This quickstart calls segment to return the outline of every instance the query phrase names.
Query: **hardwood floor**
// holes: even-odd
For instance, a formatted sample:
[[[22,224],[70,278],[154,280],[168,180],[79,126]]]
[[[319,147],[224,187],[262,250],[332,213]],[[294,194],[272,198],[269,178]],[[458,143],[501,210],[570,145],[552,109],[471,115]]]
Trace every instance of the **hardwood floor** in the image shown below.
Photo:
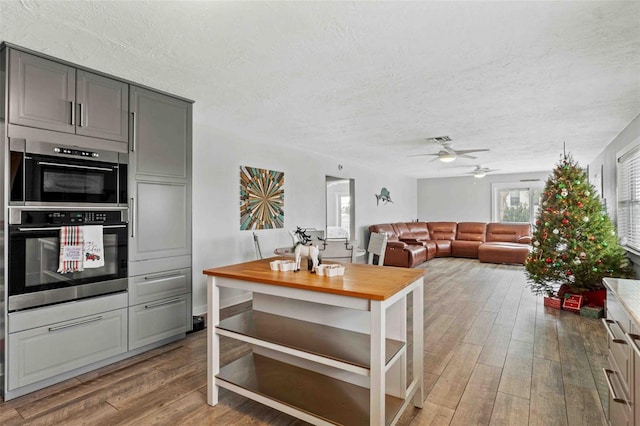
[[[603,425],[608,393],[601,370],[606,364],[606,334],[599,321],[544,307],[541,297],[533,296],[527,288],[523,267],[483,264],[475,260],[457,259],[433,259],[426,264],[424,301],[425,403],[422,409],[408,408],[398,423],[405,425]],[[145,424],[180,425],[304,425],[301,421],[224,390],[219,405],[211,407],[206,404],[206,333],[201,331],[189,335],[183,340],[19,398],[0,404],[0,425],[90,424],[95,425]],[[249,350],[246,346],[223,338],[223,363],[227,363]],[[223,317],[248,308],[248,304],[223,311]]]

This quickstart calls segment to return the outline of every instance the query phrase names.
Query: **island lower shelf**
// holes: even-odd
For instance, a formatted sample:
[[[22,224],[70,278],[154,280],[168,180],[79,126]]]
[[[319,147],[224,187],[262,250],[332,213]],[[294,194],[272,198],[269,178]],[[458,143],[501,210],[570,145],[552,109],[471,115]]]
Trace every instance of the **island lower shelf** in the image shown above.
[[[276,345],[286,349],[298,351],[319,357],[316,361],[328,364],[338,363],[343,368],[362,375],[368,375],[370,367],[370,335],[296,319],[252,310],[234,316],[221,321],[216,327],[217,334],[254,344],[269,347]],[[389,366],[393,361],[406,350],[406,344],[402,341],[386,338],[385,343],[385,365]]]
[[[353,425],[370,425],[370,396],[369,389],[326,376],[322,374],[257,354],[251,353],[221,368],[216,378],[217,385],[243,395],[258,402],[264,403],[266,398],[273,405],[281,404],[280,409],[285,408],[296,411],[298,417],[302,418],[307,415],[330,424]],[[403,405],[403,400],[387,394],[385,398],[385,425],[390,424]]]

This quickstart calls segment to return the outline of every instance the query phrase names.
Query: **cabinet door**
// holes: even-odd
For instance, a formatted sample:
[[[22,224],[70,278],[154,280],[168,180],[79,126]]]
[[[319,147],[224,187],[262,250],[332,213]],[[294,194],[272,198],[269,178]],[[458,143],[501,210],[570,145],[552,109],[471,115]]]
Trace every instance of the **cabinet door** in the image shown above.
[[[191,254],[191,246],[190,191],[187,183],[173,182],[136,181],[130,208],[132,216],[129,250],[129,260],[134,261]]]
[[[75,72],[74,68],[18,51],[10,50],[9,99],[9,121],[14,124],[40,128],[69,133],[74,133]]]
[[[136,349],[159,341],[165,339],[187,333],[187,295],[183,295],[171,298],[164,299],[135,306],[129,308],[129,350]]]
[[[171,97],[133,86],[131,86],[131,108],[133,125],[130,162],[133,166],[137,175],[148,175],[161,176],[176,179],[188,179],[191,147],[191,104]]]
[[[76,133],[81,135],[108,139],[126,143],[128,139],[128,84],[78,69],[77,73],[76,100],[77,104]]]
[[[127,308],[98,314],[20,332],[9,334],[8,355],[8,386],[10,390],[43,380],[108,358],[126,352],[127,344]]]

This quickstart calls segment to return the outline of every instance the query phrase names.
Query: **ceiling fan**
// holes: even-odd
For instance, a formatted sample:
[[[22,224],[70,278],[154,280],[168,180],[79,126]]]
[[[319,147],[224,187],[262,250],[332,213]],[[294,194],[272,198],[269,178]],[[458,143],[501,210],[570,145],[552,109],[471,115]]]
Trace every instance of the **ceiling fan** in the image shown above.
[[[482,178],[486,176],[486,174],[496,171],[498,170],[494,169],[484,168],[478,165],[477,165],[475,169],[473,171],[465,173],[465,174],[469,174],[473,176],[475,178]]]
[[[442,149],[437,154],[423,154],[411,155],[414,156],[434,156],[438,157],[432,161],[439,160],[442,162],[451,162],[460,157],[475,159],[476,157],[469,155],[470,153],[490,151],[487,149],[461,150],[453,150],[450,136],[441,136],[439,137],[427,138],[427,142],[440,145]]]

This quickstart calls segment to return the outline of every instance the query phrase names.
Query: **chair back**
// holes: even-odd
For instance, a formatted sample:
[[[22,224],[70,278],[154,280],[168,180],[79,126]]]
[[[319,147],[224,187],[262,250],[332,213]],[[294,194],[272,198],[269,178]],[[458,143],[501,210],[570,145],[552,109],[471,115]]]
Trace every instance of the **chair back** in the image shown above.
[[[330,239],[328,238],[317,244],[320,252],[320,256],[323,261],[326,260],[335,261],[345,263],[355,263],[356,259],[356,241],[350,241],[345,238],[334,238]]]
[[[254,247],[256,252],[256,256],[258,260],[263,258],[261,251],[258,235],[254,232],[253,233]]]
[[[368,264],[376,264],[380,266],[384,265],[384,260],[387,243],[387,237],[386,233],[381,233],[373,232],[370,234],[370,238],[367,250],[368,252]],[[378,256],[377,257],[377,263],[374,263],[374,255]]]

